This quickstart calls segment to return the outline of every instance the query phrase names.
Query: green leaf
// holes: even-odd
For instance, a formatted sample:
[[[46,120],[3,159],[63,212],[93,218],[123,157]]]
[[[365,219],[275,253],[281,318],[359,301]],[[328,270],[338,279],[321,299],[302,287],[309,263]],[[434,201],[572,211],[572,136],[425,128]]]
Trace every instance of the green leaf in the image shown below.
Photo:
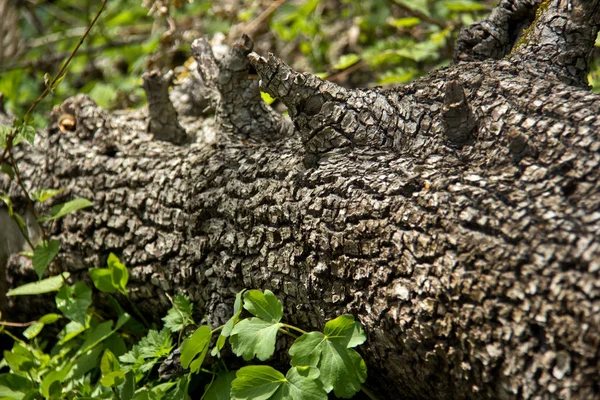
[[[27,124],[25,124],[19,128],[19,132],[15,138],[13,142],[14,147],[15,146],[24,140],[25,140],[31,144],[34,144],[35,134],[36,136],[36,131],[34,126]]]
[[[11,290],[7,294],[7,296],[28,295],[35,295],[57,291],[62,287],[66,279],[70,277],[70,272],[65,272],[60,276],[56,276],[44,279],[37,282],[29,283],[16,288]]]
[[[51,88],[51,92],[53,93],[54,91],[58,86],[65,78],[66,76],[66,72],[58,78],[54,83]]]
[[[43,378],[41,387],[43,396],[46,398],[57,398],[60,393],[62,393],[62,387],[61,383],[65,378],[69,370],[68,366],[58,370],[54,370],[50,372]]]
[[[233,351],[237,356],[241,356],[246,360],[250,360],[255,356],[262,361],[266,360],[271,357],[275,350],[276,337],[278,330],[284,324],[278,323],[268,322],[258,318],[245,319],[236,324],[231,333],[230,341]]]
[[[177,294],[173,300],[173,307],[168,311],[167,315],[163,318],[164,326],[173,332],[178,332],[184,329],[188,325],[195,324],[192,317],[193,307],[188,296],[183,294]]]
[[[99,345],[88,351],[83,354],[77,358],[68,374],[65,379],[77,380],[82,377],[89,372],[97,368],[98,367],[100,358],[104,349],[102,345]]]
[[[12,218],[13,214],[13,206],[12,201],[8,195],[4,192],[0,192],[0,200],[2,200],[4,202],[8,209],[8,213]]]
[[[135,390],[135,377],[134,372],[130,371],[125,374],[125,382],[117,388],[118,389],[120,400],[130,400],[133,398]]]
[[[119,357],[120,362],[127,364],[132,364],[130,369],[138,369],[143,373],[149,372],[158,361],[161,358],[167,357],[173,348],[170,330],[163,329],[159,332],[155,330],[150,330],[147,335],[134,345],[130,351]]]
[[[212,334],[210,327],[206,326],[202,326],[196,330],[193,335],[185,340],[184,341],[181,347],[181,355],[180,359],[182,367],[186,369],[190,368],[191,372],[195,373],[199,371],[206,355]]]
[[[177,380],[177,385],[174,391],[170,391],[165,394],[164,400],[185,400],[189,399],[188,392],[188,387],[190,382],[190,378],[191,374],[187,374]]]
[[[43,316],[39,319],[39,322],[46,324],[51,324],[55,322],[62,317],[58,314],[54,313],[50,313]]]
[[[101,360],[100,365],[102,376],[101,381],[100,379],[101,384],[107,387],[112,387],[120,385],[125,383],[125,373],[121,370],[119,361],[110,350],[106,349],[103,355]]]
[[[404,17],[406,18],[392,19],[390,23],[393,27],[399,28],[409,28],[417,25],[421,23],[421,19],[417,17]]]
[[[32,192],[31,194],[34,199],[39,202],[42,203],[60,194],[65,191],[64,187],[63,189],[38,189]]]
[[[236,298],[234,304],[233,316],[228,320],[221,331],[216,343],[215,347],[212,349],[211,354],[213,357],[218,356],[220,357],[220,352],[224,346],[226,342],[226,338],[230,335],[233,328],[238,322],[242,311],[242,296],[246,290],[245,288],[236,294]]]
[[[326,323],[324,333],[316,332],[310,332],[299,337],[290,348],[291,362],[292,366],[309,366],[318,368],[321,373],[319,378],[323,384],[324,389],[329,392],[333,389],[336,397],[350,398],[360,390],[360,386],[366,379],[367,372],[365,363],[361,356],[354,350],[350,348],[364,342],[365,334],[352,315],[344,315]]]
[[[318,379],[319,372],[316,368],[308,367],[292,367],[285,376],[270,366],[246,366],[237,371],[236,378],[232,383],[231,396],[232,400],[327,400],[328,396]]]
[[[59,345],[63,345],[80,334],[85,331],[87,323],[83,324],[75,321],[71,321],[65,326],[61,332],[60,336],[62,336],[59,341]]]
[[[127,295],[126,285],[127,285],[129,276],[127,267],[123,264],[120,261],[112,252],[108,258],[107,262],[108,268],[90,268],[89,270],[90,276],[96,288],[103,292],[110,293],[117,291]]]
[[[16,374],[10,373],[0,374],[0,398],[10,398],[20,400],[24,398],[26,392],[27,392],[33,388],[32,384],[30,380],[22,376]]]
[[[357,54],[351,53],[349,54],[345,54],[341,56],[336,64],[334,64],[333,68],[339,70],[343,70],[348,68],[355,64],[361,60],[360,56]]]
[[[1,125],[0,128],[0,147],[4,149],[5,147],[6,149],[7,141],[7,137],[13,132],[14,128],[15,127],[5,125]]]
[[[44,323],[38,321],[31,325],[23,332],[23,336],[27,338],[28,339],[32,339],[36,337],[42,330],[45,325]]]
[[[234,379],[236,374],[234,370],[229,372],[225,372],[219,373],[213,381],[206,387],[204,395],[203,400],[230,400],[231,384]]]
[[[107,268],[89,268],[89,273],[95,287],[99,290],[106,293],[112,293],[116,291],[117,287],[113,283],[111,271]]]
[[[3,351],[4,359],[8,364],[12,371],[18,372],[26,374],[34,367],[34,361],[33,357],[30,353],[24,352],[18,352],[19,346],[15,345],[12,351]]]
[[[48,221],[57,219],[75,211],[92,206],[93,204],[87,199],[80,198],[71,201],[53,206],[50,211],[51,216],[45,217],[40,218],[40,221]]]
[[[85,341],[78,351],[78,354],[81,354],[93,348],[113,334],[125,324],[130,317],[128,314],[123,314],[125,315],[119,317],[113,329],[111,329],[112,321],[107,321],[100,324],[93,329],[87,336]]]
[[[268,93],[264,92],[261,91],[260,94],[263,101],[268,105],[272,104],[275,100],[275,98],[271,97]]]
[[[14,171],[11,165],[9,164],[1,164],[0,167],[0,172],[6,173],[10,178],[10,179],[14,179]],[[1,142],[1,138],[0,140]]]
[[[56,256],[58,254],[60,245],[60,241],[56,240],[52,240],[48,241],[44,240],[35,247],[33,254],[33,258],[32,261],[33,267],[37,274],[39,279],[41,279],[46,269],[51,262]]]
[[[272,322],[279,322],[283,315],[283,306],[270,290],[265,290],[264,294],[258,290],[252,290],[244,293],[244,308],[257,317],[265,321]]]
[[[87,317],[87,309],[92,303],[92,291],[85,283],[80,281],[73,285],[64,285],[60,290],[55,297],[55,301],[58,309],[62,312],[65,317],[72,321],[75,321],[85,325]]]
[[[114,285],[119,291],[125,295],[127,295],[126,286],[127,285],[129,276],[127,267],[121,263],[118,257],[111,252],[107,260],[108,269],[111,271],[111,277]]]

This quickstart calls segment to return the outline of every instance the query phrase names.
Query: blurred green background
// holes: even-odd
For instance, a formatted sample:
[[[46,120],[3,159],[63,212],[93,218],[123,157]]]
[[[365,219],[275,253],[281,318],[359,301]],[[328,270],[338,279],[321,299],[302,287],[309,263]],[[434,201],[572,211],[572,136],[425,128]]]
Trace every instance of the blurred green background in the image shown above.
[[[109,0],[105,10],[69,67],[66,79],[37,109],[35,117],[37,128],[42,127],[52,106],[77,93],[87,93],[100,105],[109,109],[139,107],[145,103],[140,76],[148,68],[159,68],[166,71],[184,63],[190,57],[189,48],[194,38],[222,33],[227,43],[242,33],[247,33],[255,40],[255,50],[263,54],[272,52],[297,69],[314,73],[348,87],[389,86],[409,82],[433,69],[451,63],[454,40],[461,27],[485,16],[497,1],[447,0],[289,0],[252,1],[222,0],[218,2],[199,0]],[[44,73],[55,75],[100,7],[101,0],[0,0],[0,92],[4,93],[6,109],[21,116],[44,89]],[[600,88],[600,70],[596,62],[590,75],[590,84]]]

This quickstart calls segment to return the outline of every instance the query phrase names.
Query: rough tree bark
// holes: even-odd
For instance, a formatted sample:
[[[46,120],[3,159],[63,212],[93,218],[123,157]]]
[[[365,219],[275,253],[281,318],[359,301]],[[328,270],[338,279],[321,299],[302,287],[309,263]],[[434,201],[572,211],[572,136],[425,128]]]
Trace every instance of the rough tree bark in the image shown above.
[[[357,315],[370,336],[362,350],[370,368],[370,383],[389,398],[431,399],[534,398],[588,399],[600,397],[600,136],[600,96],[587,91],[586,75],[600,17],[597,0],[502,0],[488,18],[462,31],[457,43],[456,65],[435,71],[414,83],[392,90],[348,90],[291,69],[272,55],[265,59],[251,52],[251,41],[242,38],[221,60],[214,57],[206,41],[198,40],[192,45],[200,74],[183,85],[192,92],[175,88],[179,123],[172,112],[105,112],[81,94],[65,102],[55,114],[69,113],[76,117],[76,130],[62,133],[53,125],[40,145],[21,154],[20,161],[27,187],[67,187],[66,197],[88,197],[95,205],[54,225],[52,232],[63,240],[62,266],[82,276],[90,266],[102,266],[108,252],[116,252],[131,269],[136,301],[149,314],[159,316],[169,305],[165,292],[186,291],[215,325],[229,317],[234,293],[242,288],[269,288],[284,299],[289,320],[306,329],[321,327],[326,319],[348,312]],[[262,89],[286,103],[293,125],[260,102],[257,80],[248,79],[250,66],[259,76]],[[13,256],[9,264],[9,284],[21,282],[22,259]],[[10,303],[9,311],[13,316],[32,304]],[[216,118],[199,116],[206,104],[212,104]],[[16,193],[18,189],[5,179],[0,188]],[[146,87],[165,87],[155,75]],[[148,94],[165,103],[163,89]]]

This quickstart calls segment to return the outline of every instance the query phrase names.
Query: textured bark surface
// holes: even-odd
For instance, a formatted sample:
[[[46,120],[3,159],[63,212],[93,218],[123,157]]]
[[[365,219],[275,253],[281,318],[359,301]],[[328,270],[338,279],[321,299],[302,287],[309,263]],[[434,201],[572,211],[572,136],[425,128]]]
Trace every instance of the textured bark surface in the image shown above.
[[[53,125],[39,145],[21,156],[23,174],[29,187],[67,187],[65,198],[88,197],[95,206],[54,224],[52,232],[63,240],[62,266],[83,277],[90,266],[101,266],[109,252],[116,252],[131,269],[134,299],[147,314],[160,317],[170,304],[164,293],[185,290],[215,325],[230,317],[234,293],[243,288],[270,289],[284,299],[287,319],[305,329],[320,328],[328,319],[348,311],[358,316],[370,336],[362,351],[370,368],[370,385],[387,398],[431,399],[598,398],[600,377],[600,97],[583,88],[598,24],[598,1],[503,1],[482,26],[508,33],[489,45],[489,36],[466,30],[459,39],[457,60],[469,61],[436,71],[410,85],[391,90],[349,90],[292,70],[274,56],[264,58],[251,52],[251,43],[244,37],[221,59],[215,58],[206,42],[196,41],[192,47],[201,72],[186,83],[213,101],[216,117],[179,116],[179,124],[194,138],[185,146],[161,140],[146,131],[149,121],[145,111],[104,112],[83,95],[70,99],[55,112],[76,115],[76,131],[62,133]],[[260,77],[261,88],[285,102],[294,126],[258,101],[258,80],[248,79],[249,62]],[[23,279],[21,258],[10,260],[8,281],[13,286]],[[513,21],[536,21],[509,55],[517,37]],[[10,313],[17,316],[32,304],[11,303]],[[1,188],[18,192],[8,181],[1,181]]]

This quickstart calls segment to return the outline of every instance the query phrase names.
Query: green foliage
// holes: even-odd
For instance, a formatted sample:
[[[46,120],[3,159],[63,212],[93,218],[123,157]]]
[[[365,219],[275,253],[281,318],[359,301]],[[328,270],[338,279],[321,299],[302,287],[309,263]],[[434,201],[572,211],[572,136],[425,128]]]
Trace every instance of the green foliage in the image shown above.
[[[188,398],[189,385],[193,375],[206,373],[214,375],[205,388],[203,398],[207,400],[275,399],[280,400],[325,400],[332,389],[338,397],[351,397],[359,390],[366,377],[366,368],[363,360],[353,348],[366,340],[365,335],[359,323],[350,315],[344,315],[326,323],[324,332],[306,332],[282,322],[283,306],[271,291],[243,290],[237,294],[234,306],[234,314],[226,324],[213,330],[207,325],[195,325],[192,316],[193,306],[188,297],[182,294],[176,295],[171,309],[163,320],[166,326],[161,330],[151,329],[126,351],[125,342],[130,333],[122,329],[133,319],[119,307],[117,321],[99,319],[94,309],[91,288],[81,281],[71,285],[66,283],[67,275],[60,285],[52,287],[59,292],[55,296],[58,313],[47,314],[31,324],[22,334],[31,342],[23,342],[5,331],[15,341],[11,351],[5,351],[2,363],[10,369],[8,373],[0,374],[0,398],[15,399],[43,398],[48,399],[72,398],[169,399],[178,400]],[[303,333],[290,348],[292,365],[285,375],[270,366],[245,366],[236,371],[224,371],[213,364],[212,372],[204,367],[213,334],[221,330],[212,353],[218,355],[228,338],[233,350],[249,360],[256,356],[260,360],[266,360],[274,353],[277,331],[296,338],[293,331]],[[181,367],[189,372],[161,381],[154,376],[155,367],[172,354],[174,347],[172,333],[185,331],[188,326],[197,326],[195,331],[183,340],[180,350]],[[48,351],[34,338],[39,335],[45,325],[64,319],[68,321],[52,348]],[[124,265],[112,253],[107,262],[109,270]],[[242,309],[247,310],[253,317],[242,318]]]
[[[168,311],[167,316],[163,317],[164,326],[172,332],[175,333],[183,330],[186,326],[194,324],[194,321],[192,315],[193,311],[193,307],[188,296],[184,294],[177,294],[173,301],[173,307]]]
[[[236,378],[232,383],[231,396],[233,400],[247,400],[251,399],[258,400],[265,400],[269,399],[276,400],[325,400],[328,398],[327,393],[323,388],[318,379],[320,373],[318,369],[310,367],[292,367],[285,376],[280,372],[269,366],[248,366],[240,369],[236,374]]]
[[[108,268],[90,268],[90,276],[96,288],[101,291],[107,293],[111,293],[118,291],[126,295],[127,295],[126,287],[129,276],[127,267],[121,263],[117,257],[112,252],[108,258],[107,262]]]
[[[38,244],[34,250],[33,255],[32,261],[33,267],[37,274],[39,279],[41,279],[48,266],[58,253],[60,245],[60,242],[57,240],[43,240]]]

